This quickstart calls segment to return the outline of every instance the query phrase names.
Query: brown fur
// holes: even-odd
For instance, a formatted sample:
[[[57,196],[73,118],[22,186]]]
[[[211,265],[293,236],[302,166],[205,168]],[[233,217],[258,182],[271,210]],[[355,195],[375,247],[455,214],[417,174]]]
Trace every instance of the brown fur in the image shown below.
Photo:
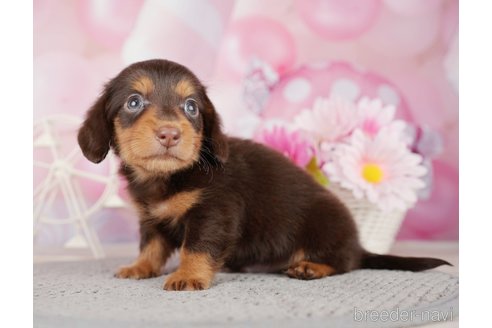
[[[120,172],[128,181],[128,191],[140,214],[140,256],[133,265],[118,272],[117,276],[124,278],[143,278],[156,275],[172,251],[181,248],[181,264],[177,271],[168,277],[165,290],[191,290],[209,288],[215,273],[219,268],[241,271],[250,266],[267,267],[277,265],[291,277],[301,279],[313,279],[363,268],[398,269],[418,271],[449,263],[438,259],[401,257],[371,254],[360,246],[356,227],[349,211],[337,197],[317,183],[311,176],[275,151],[250,141],[227,137],[222,131],[219,117],[203,86],[193,73],[183,66],[166,60],[152,60],[134,64],[126,68],[106,85],[103,93],[90,109],[78,135],[79,144],[85,156],[93,162],[101,162],[111,147],[122,160]],[[156,139],[156,132],[164,126],[178,129],[181,137],[176,145],[164,146]],[[128,99],[136,94],[142,97],[144,106],[130,109]],[[189,97],[198,105],[198,112],[192,115],[185,105]]]

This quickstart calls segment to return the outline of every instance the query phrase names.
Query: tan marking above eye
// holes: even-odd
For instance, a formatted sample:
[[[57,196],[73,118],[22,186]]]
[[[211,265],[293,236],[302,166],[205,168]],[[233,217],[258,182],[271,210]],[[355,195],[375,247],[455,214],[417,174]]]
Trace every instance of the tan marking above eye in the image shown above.
[[[132,88],[137,91],[143,95],[147,95],[151,94],[154,90],[155,87],[153,82],[149,77],[145,76],[141,76],[136,79],[132,84]]]
[[[150,214],[158,218],[163,219],[169,219],[176,223],[179,218],[183,216],[189,209],[199,202],[202,190],[198,188],[197,190],[182,192],[178,193],[163,201],[153,204],[149,206],[149,210]]]
[[[175,88],[175,92],[180,96],[184,98],[188,97],[189,96],[194,93],[195,93],[195,90],[192,83],[188,80],[185,79],[178,82]]]

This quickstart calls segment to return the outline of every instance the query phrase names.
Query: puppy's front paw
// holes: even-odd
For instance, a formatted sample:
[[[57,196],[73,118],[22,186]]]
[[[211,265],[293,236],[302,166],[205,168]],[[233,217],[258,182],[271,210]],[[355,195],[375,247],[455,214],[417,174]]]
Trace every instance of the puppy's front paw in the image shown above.
[[[169,276],[164,285],[164,289],[170,291],[189,291],[209,289],[210,285],[210,281],[202,277],[189,275],[183,272],[176,271]]]
[[[120,268],[114,276],[118,278],[137,279],[143,279],[155,277],[159,274],[152,268],[152,266],[148,263],[144,263],[140,262],[142,263],[137,263],[127,266]]]

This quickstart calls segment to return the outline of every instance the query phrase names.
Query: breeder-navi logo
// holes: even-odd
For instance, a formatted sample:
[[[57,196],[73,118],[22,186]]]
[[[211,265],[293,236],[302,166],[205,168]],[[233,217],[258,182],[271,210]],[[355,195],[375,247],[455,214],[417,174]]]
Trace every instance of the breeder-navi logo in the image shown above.
[[[417,321],[428,322],[453,321],[453,308],[451,307],[448,312],[435,310],[419,311],[414,310],[410,311],[406,310],[401,310],[398,308],[389,311],[387,310],[378,311],[374,310],[361,310],[357,308],[354,308],[354,321],[361,322],[374,322],[378,321],[383,322],[398,322]]]

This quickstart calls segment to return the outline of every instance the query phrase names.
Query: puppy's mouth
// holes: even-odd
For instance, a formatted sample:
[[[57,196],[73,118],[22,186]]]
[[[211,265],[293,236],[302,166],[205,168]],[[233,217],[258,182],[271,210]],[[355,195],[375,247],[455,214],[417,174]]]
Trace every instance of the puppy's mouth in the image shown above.
[[[171,149],[163,147],[163,148],[156,153],[146,156],[143,157],[144,160],[175,160],[183,162],[185,160],[182,158]]]

